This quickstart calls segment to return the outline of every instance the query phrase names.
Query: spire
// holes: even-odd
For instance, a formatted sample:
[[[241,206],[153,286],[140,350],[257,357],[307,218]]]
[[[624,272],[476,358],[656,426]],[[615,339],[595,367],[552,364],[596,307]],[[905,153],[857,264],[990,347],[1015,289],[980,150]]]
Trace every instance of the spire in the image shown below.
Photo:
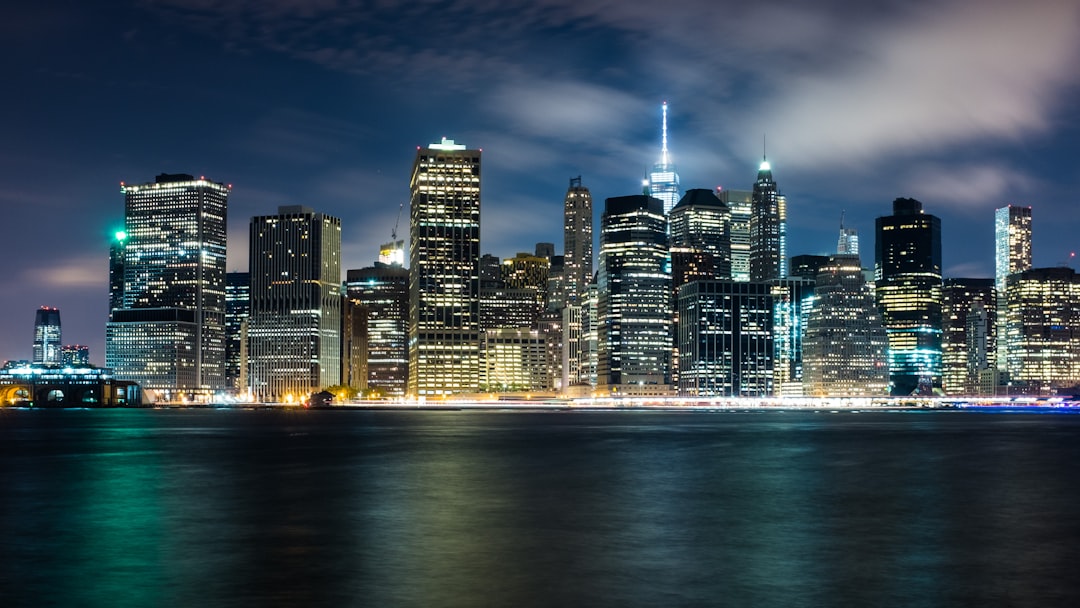
[[[766,136],[763,132],[763,160],[759,168],[759,171],[770,171],[771,169],[770,165],[767,160],[766,149]]]
[[[662,145],[661,164],[666,165],[669,163],[668,152],[667,123],[667,103],[665,100],[662,105]]]
[[[845,212],[843,209],[841,213],[840,224],[840,229],[842,233],[844,229],[844,220]]]

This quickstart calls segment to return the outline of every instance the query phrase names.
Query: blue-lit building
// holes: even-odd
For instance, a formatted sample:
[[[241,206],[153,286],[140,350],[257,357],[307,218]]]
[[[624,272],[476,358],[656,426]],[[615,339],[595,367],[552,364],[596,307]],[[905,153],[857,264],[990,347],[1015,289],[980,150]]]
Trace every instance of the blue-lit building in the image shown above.
[[[941,228],[939,217],[924,213],[921,201],[899,197],[893,203],[893,214],[876,218],[875,269],[876,299],[887,334],[891,395],[924,395],[940,392],[942,385],[942,320]]]
[[[679,175],[676,166],[671,160],[668,147],[667,110],[667,101],[662,104],[662,143],[659,161],[653,165],[646,181],[647,190],[649,195],[662,201],[662,208],[664,215],[668,215],[679,201],[681,196]]]
[[[143,404],[142,391],[137,383],[115,379],[112,369],[89,366],[74,366],[51,364],[33,364],[23,361],[13,361],[0,368],[0,406],[37,407],[100,407],[137,406]]]

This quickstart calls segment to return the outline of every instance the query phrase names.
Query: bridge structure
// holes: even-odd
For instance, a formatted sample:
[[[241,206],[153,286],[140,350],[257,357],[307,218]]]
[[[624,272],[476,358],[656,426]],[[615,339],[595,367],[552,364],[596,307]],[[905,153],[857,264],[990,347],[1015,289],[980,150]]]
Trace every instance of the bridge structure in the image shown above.
[[[88,366],[69,366],[12,362],[0,369],[0,406],[43,407],[110,407],[139,406],[143,404],[142,390],[136,382],[115,380],[111,369]]]

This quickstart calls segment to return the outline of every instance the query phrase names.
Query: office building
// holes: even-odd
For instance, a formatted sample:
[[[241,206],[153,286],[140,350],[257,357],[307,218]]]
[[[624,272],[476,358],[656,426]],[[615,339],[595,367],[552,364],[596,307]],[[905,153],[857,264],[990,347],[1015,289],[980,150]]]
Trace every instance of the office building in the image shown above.
[[[123,231],[117,231],[110,245],[109,272],[109,318],[111,322],[114,311],[123,308],[124,280],[124,244],[128,235]]]
[[[125,222],[122,249],[123,266],[122,307],[113,310],[106,334],[106,364],[120,380],[137,381],[154,400],[175,400],[206,399],[225,387],[225,301],[226,213],[230,186],[185,174],[160,174],[153,183],[121,186],[125,199]]]
[[[405,267],[380,264],[367,268],[348,270],[345,284],[346,306],[350,313],[345,332],[343,350],[343,383],[369,393],[397,397],[404,396],[407,390],[408,370],[408,297],[409,273]]]
[[[33,364],[59,364],[61,360],[61,352],[62,346],[60,313],[58,308],[44,306],[36,310],[33,349]]]
[[[1009,205],[995,210],[995,286],[998,298],[996,324],[996,332],[1000,337],[1005,335],[1007,320],[1006,283],[1009,275],[1032,269],[1032,208],[1028,206],[1019,206]],[[1007,369],[1007,341],[999,340],[996,346],[995,358],[998,369],[1004,373]]]
[[[750,238],[749,265],[750,281],[765,281],[787,277],[787,215],[786,198],[780,193],[773,177],[770,164],[767,160],[762,160],[752,192],[751,214],[749,225]]]
[[[803,345],[805,334],[805,325],[815,284],[814,280],[796,277],[769,281],[773,312],[773,379],[772,390],[776,396],[801,396],[803,392]]]
[[[1007,367],[1009,382],[1022,392],[1037,394],[1049,394],[1061,389],[1080,385],[1080,278],[1073,269],[1066,267],[1036,268],[1010,274],[1006,280],[1006,299],[1008,308],[1006,314]]]
[[[830,263],[830,256],[804,254],[790,257],[790,269],[789,273],[791,277],[797,277],[813,281],[816,280],[817,274]]]
[[[440,142],[417,150],[410,183],[410,251],[409,394],[422,398],[459,393],[473,393],[478,390],[481,372],[480,343],[480,278],[481,151],[444,139]]]
[[[90,365],[89,347],[84,345],[64,345],[61,350],[61,365],[72,367],[85,367]]]
[[[672,306],[668,251],[667,219],[663,212],[663,202],[653,197],[637,195],[607,198],[601,222],[598,314],[599,318],[598,378],[601,391],[635,394],[666,394],[671,391],[670,376]]]
[[[537,314],[548,307],[549,293],[549,280],[550,262],[548,258],[531,255],[527,253],[519,253],[513,258],[507,258],[503,260],[501,270],[501,282],[506,288],[517,289],[532,288],[535,293],[537,309]]]
[[[340,384],[342,311],[341,276],[341,220],[305,206],[281,206],[277,214],[252,217],[250,224],[250,294],[251,306],[248,327],[249,386],[256,401],[275,402],[301,402],[314,392]]]
[[[672,270],[676,289],[684,283],[699,278],[719,280],[729,280],[731,273],[731,246],[729,230],[730,212],[727,206],[711,189],[689,189],[669,214],[671,238]]]
[[[729,210],[730,225],[729,230],[730,240],[731,280],[738,282],[750,282],[750,260],[751,238],[750,225],[753,212],[753,192],[718,188],[717,195],[727,206]]]
[[[979,391],[979,379],[981,372],[992,365],[996,366],[996,318],[997,296],[994,279],[964,278],[956,278],[943,280],[942,373],[942,388],[946,395],[976,395]]]
[[[668,134],[667,121],[668,107],[666,101],[662,105],[662,124],[661,137],[662,143],[659,161],[653,165],[646,181],[647,194],[662,201],[663,214],[667,215],[678,202],[681,196],[680,192],[679,175],[675,165],[671,160],[668,145]]]
[[[876,218],[875,269],[876,298],[888,336],[891,391],[893,395],[931,394],[941,389],[942,357],[942,296],[940,219],[924,212],[920,201],[899,197],[893,203],[893,215]]]
[[[582,185],[582,180],[580,176],[571,179],[564,200],[564,269],[566,300],[569,304],[579,303],[593,279],[593,260],[594,250],[593,227],[593,199],[588,188]]]
[[[225,350],[225,375],[226,387],[237,394],[247,394],[247,350],[248,321],[250,313],[250,272],[227,272],[226,276],[225,311],[225,327],[226,331]]]
[[[545,391],[551,390],[551,376],[548,369],[548,349],[545,335],[538,329],[521,328],[517,329],[504,328],[482,331],[483,374],[480,389],[486,392],[512,392]]]
[[[807,317],[803,349],[803,382],[805,395],[844,397],[882,396],[889,394],[889,373],[887,363],[887,337],[872,289],[866,283],[858,255],[838,253],[819,269],[814,290],[814,298]]]

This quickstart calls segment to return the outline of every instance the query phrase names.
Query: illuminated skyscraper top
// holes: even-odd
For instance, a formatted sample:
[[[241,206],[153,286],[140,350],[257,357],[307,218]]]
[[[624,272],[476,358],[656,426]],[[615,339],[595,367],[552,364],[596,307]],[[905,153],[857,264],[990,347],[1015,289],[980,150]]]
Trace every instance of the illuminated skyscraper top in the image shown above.
[[[752,192],[751,213],[749,226],[750,236],[749,268],[751,281],[764,281],[787,277],[786,220],[786,198],[780,194],[767,159],[763,156]]]
[[[667,125],[667,102],[663,102],[662,107],[662,143],[661,154],[659,162],[653,166],[646,183],[648,190],[647,194],[662,201],[664,214],[667,215],[680,199],[680,188],[679,177],[675,165],[671,162],[668,148]]]
[[[844,218],[842,213],[841,218],[840,233],[838,243],[837,253],[841,255],[859,255],[858,235],[856,228],[844,228]]]
[[[995,285],[1000,293],[1004,293],[1008,275],[1032,269],[1032,208],[1009,205],[995,210]]]

